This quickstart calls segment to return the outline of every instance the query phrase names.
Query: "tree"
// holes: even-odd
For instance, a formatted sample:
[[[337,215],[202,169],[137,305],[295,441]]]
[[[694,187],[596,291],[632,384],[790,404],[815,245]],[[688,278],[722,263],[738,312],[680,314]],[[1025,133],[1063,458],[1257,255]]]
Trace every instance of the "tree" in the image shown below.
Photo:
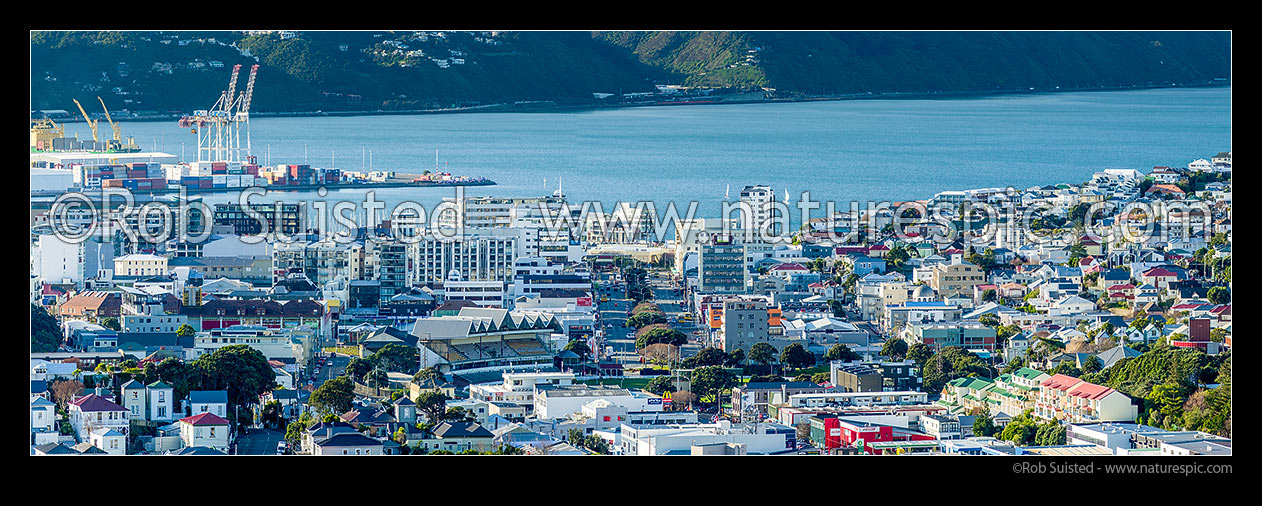
[[[672,405],[673,409],[679,410],[683,410],[692,403],[697,401],[697,396],[689,391],[679,391],[671,394]]]
[[[679,348],[673,345],[665,343],[653,343],[642,349],[642,353],[649,362],[657,364],[669,364],[679,359]]]
[[[721,404],[721,396],[722,392],[735,386],[736,379],[733,373],[719,366],[706,366],[694,370],[692,380],[692,389],[701,397],[712,397],[716,405]]]
[[[56,380],[50,385],[49,389],[52,394],[54,400],[62,409],[77,396],[81,395],[85,389],[85,385],[79,381],[71,380]]]
[[[370,356],[369,360],[374,366],[379,367],[389,372],[400,372],[410,374],[415,372],[419,366],[419,353],[417,348],[413,346],[406,346],[394,343],[389,343]]]
[[[981,324],[992,327],[997,327],[1000,325],[1000,321],[997,315],[991,313],[987,313],[980,316],[977,321]]]
[[[765,367],[773,361],[776,350],[770,344],[763,342],[752,344],[749,351],[748,358],[753,361]]]
[[[1091,355],[1083,360],[1082,369],[1082,373],[1087,374],[1091,374],[1099,372],[1102,368],[1103,365],[1097,356]]]
[[[1067,432],[1065,426],[1055,420],[1050,420],[1042,424],[1039,424],[1035,434],[1034,443],[1038,446],[1054,446],[1067,444]]]
[[[911,256],[904,245],[900,243],[896,244],[886,253],[885,258],[890,271],[895,271],[900,270],[903,265]]]
[[[824,356],[824,360],[837,360],[849,362],[852,361],[861,360],[861,357],[856,353],[851,350],[845,344],[836,344],[829,349]]]
[[[793,343],[788,345],[781,351],[780,358],[780,362],[792,368],[797,369],[808,367],[814,365],[815,361],[815,356],[798,343]],[[833,347],[841,346],[845,347],[839,344]]]
[[[424,415],[426,421],[435,424],[439,423],[444,419],[446,412],[446,401],[449,399],[443,392],[431,390],[422,392],[415,400],[418,412]]]
[[[988,407],[974,410],[973,416],[975,417],[973,425],[973,435],[979,437],[988,437],[992,436],[998,431],[992,419]]]
[[[663,324],[667,323],[667,319],[664,314],[652,312],[640,312],[627,319],[626,326],[637,329],[652,324]]]
[[[640,332],[636,340],[637,349],[642,349],[650,345],[660,343],[669,344],[675,346],[681,346],[687,343],[687,335],[678,330],[663,326],[651,328],[645,327],[646,331]]]
[[[582,430],[571,428],[567,432],[566,442],[572,446],[579,448],[583,447],[584,434]]]
[[[282,420],[281,413],[281,406],[279,401],[270,401],[264,405],[261,417],[261,421],[268,426],[278,426]]]
[[[297,448],[301,445],[303,433],[316,423],[309,411],[303,413],[299,418],[289,423],[286,428],[286,432],[284,439],[289,443],[291,447]]]
[[[940,392],[948,381],[956,378],[972,376],[990,378],[995,376],[993,369],[978,357],[959,345],[941,348],[939,352],[924,363],[921,369],[921,374],[924,386],[923,390],[927,392]]]
[[[176,334],[182,338],[188,338],[196,336],[196,330],[191,326],[187,324],[183,324],[177,329]]]
[[[832,311],[834,317],[840,318],[844,318],[846,316],[845,311],[844,304],[842,301],[835,299],[830,299],[828,302],[830,310]]]
[[[194,364],[201,372],[202,379],[201,386],[207,390],[228,390],[229,414],[233,413],[233,407],[254,405],[258,400],[260,395],[274,389],[276,385],[275,374],[266,357],[259,351],[245,344],[223,346],[209,354],[200,356]]]
[[[444,421],[453,422],[472,422],[476,420],[476,417],[474,413],[459,406],[454,406],[447,409],[443,416]]]
[[[1004,428],[1000,434],[999,439],[1009,441],[1022,446],[1034,445],[1038,429],[1038,424],[1033,419],[1029,410],[1015,418],[1007,425]]]
[[[830,373],[826,372],[820,372],[810,376],[810,381],[817,384],[822,384],[831,381],[831,377]]]
[[[592,350],[584,339],[574,339],[569,341],[563,349],[573,352],[580,357],[580,361],[586,361],[588,357],[592,355]]]
[[[1077,367],[1075,363],[1070,361],[1062,361],[1048,373],[1053,375],[1060,374],[1075,377],[1082,377],[1083,371]]]
[[[1166,425],[1172,427],[1183,418],[1183,407],[1188,397],[1183,386],[1175,382],[1168,382],[1163,384],[1155,385],[1145,399],[1150,411],[1160,412],[1162,420],[1166,420]]]
[[[738,348],[728,353],[728,360],[724,365],[728,367],[736,367],[741,365],[746,361],[745,353],[743,349]]]
[[[664,311],[656,304],[649,302],[644,302],[637,305],[633,308],[631,312],[634,315],[643,312],[650,312],[655,313],[664,314]]]
[[[200,370],[191,363],[184,362],[174,357],[170,357],[163,360],[156,365],[151,362],[146,364],[144,375],[148,382],[160,380],[172,386],[173,394],[176,399],[183,399],[188,397],[190,391],[201,388],[202,379]]]
[[[421,369],[413,376],[413,382],[419,385],[426,385],[430,384],[437,385],[441,385],[446,383],[445,377],[439,370],[437,366]]]
[[[364,384],[371,387],[378,388],[384,388],[389,386],[389,377],[387,372],[381,369],[375,368],[364,376]]]
[[[700,349],[696,356],[696,362],[697,366],[723,366],[727,361],[727,355],[720,349],[709,347]]]
[[[902,360],[907,354],[908,350],[908,346],[905,340],[894,338],[886,340],[882,347],[880,354],[894,360]]]
[[[657,395],[663,395],[674,392],[678,389],[674,385],[671,377],[666,375],[662,375],[653,378],[646,386],[645,390]]]
[[[1229,290],[1225,287],[1220,286],[1216,286],[1209,289],[1207,296],[1210,303],[1218,305],[1231,303],[1231,298]]]
[[[115,331],[121,331],[121,326],[117,317],[106,317],[101,320],[100,324],[102,326]]]
[[[611,453],[610,447],[607,441],[600,437],[593,434],[582,439],[582,446],[598,454],[607,455]]]
[[[57,320],[42,307],[31,303],[31,351],[38,353],[56,352],[62,343],[62,334]]]
[[[919,366],[923,366],[934,354],[933,348],[923,343],[913,343],[908,349],[904,358],[911,359]]]
[[[344,372],[353,379],[357,380],[361,379],[374,368],[373,363],[369,360],[358,357],[354,357],[350,359]]]
[[[350,379],[346,377],[338,377],[326,381],[313,391],[308,403],[324,414],[339,414],[350,411],[354,397],[353,386]]]

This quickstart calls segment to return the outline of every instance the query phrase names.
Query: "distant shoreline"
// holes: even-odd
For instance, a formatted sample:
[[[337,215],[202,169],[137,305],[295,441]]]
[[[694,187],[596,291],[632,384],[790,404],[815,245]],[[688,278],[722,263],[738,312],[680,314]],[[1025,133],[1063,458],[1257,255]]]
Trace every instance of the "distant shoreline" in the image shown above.
[[[493,104],[458,108],[435,109],[357,111],[273,112],[254,112],[250,115],[256,118],[318,117],[343,117],[481,113],[564,113],[644,107],[670,107],[716,105],[847,101],[852,100],[909,100],[964,99],[999,96],[1162,89],[1231,87],[1230,81],[1195,84],[1141,85],[1063,89],[985,90],[946,92],[896,92],[806,96],[786,98],[745,99],[727,98],[721,95],[713,97],[697,97],[693,100],[673,101],[659,100],[628,103],[559,105],[551,101],[526,101],[507,104]],[[166,115],[128,118],[117,120],[126,122],[172,121],[181,115]],[[56,120],[65,123],[82,123],[81,117],[72,116]]]

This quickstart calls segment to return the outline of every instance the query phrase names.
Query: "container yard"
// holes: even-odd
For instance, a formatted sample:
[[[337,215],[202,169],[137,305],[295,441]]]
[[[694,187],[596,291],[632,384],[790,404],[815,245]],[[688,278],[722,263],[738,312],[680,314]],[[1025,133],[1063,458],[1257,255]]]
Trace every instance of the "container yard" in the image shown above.
[[[197,161],[183,162],[174,155],[157,152],[140,152],[130,137],[123,143],[120,129],[104,110],[113,132],[113,139],[100,140],[96,124],[79,103],[75,102],[92,131],[92,141],[64,137],[64,127],[46,119],[32,121],[30,160],[33,180],[40,168],[41,185],[32,187],[33,194],[46,194],[107,188],[116,188],[142,193],[158,194],[184,191],[190,193],[223,192],[255,187],[278,190],[297,191],[325,188],[464,186],[495,185],[493,181],[438,172],[421,175],[399,174],[388,171],[357,172],[299,164],[260,166],[252,154],[249,130],[249,112],[258,66],[251,67],[246,89],[238,95],[235,91],[241,65],[235,65],[226,89],[211,108],[180,118],[178,125],[197,135]],[[64,181],[69,174],[70,184],[60,188],[48,187],[54,181]]]

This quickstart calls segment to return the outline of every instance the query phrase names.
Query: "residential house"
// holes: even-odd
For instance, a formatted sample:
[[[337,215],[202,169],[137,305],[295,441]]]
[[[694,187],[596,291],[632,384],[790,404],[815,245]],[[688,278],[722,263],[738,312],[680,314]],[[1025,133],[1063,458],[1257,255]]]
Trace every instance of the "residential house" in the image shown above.
[[[226,451],[229,445],[229,420],[209,412],[204,412],[199,414],[186,417],[179,420],[181,439],[185,447],[208,447],[223,451]]]

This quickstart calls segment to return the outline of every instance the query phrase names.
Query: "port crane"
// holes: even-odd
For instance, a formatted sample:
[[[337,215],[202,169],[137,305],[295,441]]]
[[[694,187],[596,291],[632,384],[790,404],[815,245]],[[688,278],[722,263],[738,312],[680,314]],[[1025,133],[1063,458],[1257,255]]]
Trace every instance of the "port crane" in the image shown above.
[[[97,127],[100,120],[93,121],[88,115],[81,104],[76,99],[72,99],[78,108],[85,119],[92,132],[93,142],[99,142],[98,138]]]
[[[238,64],[233,67],[227,90],[222,92],[219,98],[210,109],[194,111],[193,115],[181,117],[178,124],[183,128],[191,128],[192,132],[198,136],[198,162],[241,162],[240,134],[243,126],[246,130],[246,153],[248,159],[253,160],[249,134],[249,105],[251,101],[258,65],[253,65],[250,71],[246,91],[236,95],[236,86],[242,65]]]
[[[43,118],[44,119],[34,120],[31,129],[31,148],[40,149],[52,149],[52,140],[56,138],[64,138],[64,125],[59,125],[51,119]]]
[[[127,144],[123,144],[121,134],[120,127],[114,122],[102,98],[98,96],[107,120],[111,127],[113,135],[111,140],[107,142],[107,150],[114,151],[119,151],[134,152],[139,151],[139,147],[134,142],[133,138],[127,137]]]

